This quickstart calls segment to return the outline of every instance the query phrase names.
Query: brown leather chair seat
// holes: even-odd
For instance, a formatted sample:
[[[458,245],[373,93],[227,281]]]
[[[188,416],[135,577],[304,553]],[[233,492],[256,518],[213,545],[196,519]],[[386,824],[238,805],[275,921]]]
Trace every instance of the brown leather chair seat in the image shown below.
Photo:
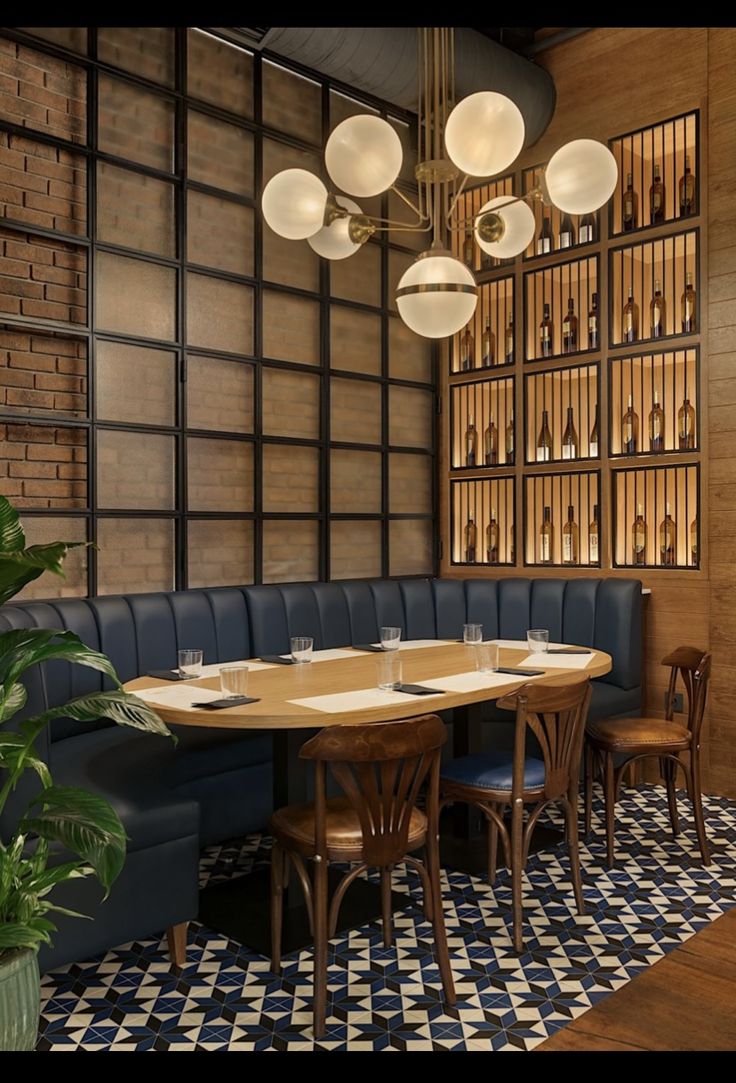
[[[356,858],[362,853],[363,840],[359,818],[349,800],[342,796],[326,799],[326,839],[329,859],[337,861],[350,860],[354,853]],[[271,830],[283,842],[310,853],[315,850],[315,804],[300,804],[286,807],[276,811],[271,818]],[[425,844],[427,821],[425,814],[415,807],[411,812],[407,850],[412,852]]]
[[[587,732],[589,740],[594,744],[613,751],[630,752],[637,750],[647,751],[653,745],[659,749],[682,750],[689,748],[691,735],[687,727],[664,719],[639,717],[622,719],[601,719],[588,723]]]

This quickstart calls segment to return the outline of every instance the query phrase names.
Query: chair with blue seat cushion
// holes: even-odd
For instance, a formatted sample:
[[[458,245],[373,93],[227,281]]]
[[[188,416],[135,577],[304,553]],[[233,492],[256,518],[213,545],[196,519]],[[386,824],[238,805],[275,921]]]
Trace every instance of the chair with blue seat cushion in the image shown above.
[[[440,792],[443,805],[459,801],[477,807],[485,816],[488,826],[489,882],[494,884],[499,833],[502,840],[506,861],[511,870],[513,906],[513,941],[516,952],[523,951],[522,912],[522,879],[532,833],[542,811],[552,802],[561,804],[564,811],[573,885],[579,913],[584,912],[579,860],[577,814],[578,780],[587,713],[591,695],[590,682],[587,678],[562,685],[544,686],[531,683],[498,700],[498,707],[516,712],[513,756],[500,751],[470,755],[452,761],[441,769]],[[528,731],[533,734],[540,748],[540,756],[528,756],[526,749]],[[511,829],[506,826],[503,812],[509,805],[511,809]],[[524,805],[532,806],[524,826]]]

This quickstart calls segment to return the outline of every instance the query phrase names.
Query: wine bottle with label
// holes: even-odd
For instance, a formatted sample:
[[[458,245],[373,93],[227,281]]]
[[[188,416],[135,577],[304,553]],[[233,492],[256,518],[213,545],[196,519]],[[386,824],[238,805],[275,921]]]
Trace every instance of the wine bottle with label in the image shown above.
[[[659,393],[657,389],[653,390],[653,405],[650,411],[648,421],[650,452],[655,453],[660,453],[665,451],[665,418],[664,411],[659,401]]]
[[[536,245],[536,254],[541,255],[546,254],[552,251],[553,243],[553,236],[549,216],[544,215],[542,224],[539,236]]]
[[[510,365],[514,363],[514,329],[513,318],[510,318],[505,331],[505,346],[504,353],[505,363]]]
[[[692,521],[690,525],[690,538],[691,560],[692,565],[697,566],[699,561],[698,530],[698,521],[696,516]]]
[[[631,231],[637,228],[638,224],[638,195],[635,191],[633,185],[633,175],[629,172],[627,175],[626,187],[623,193],[622,202],[622,227],[624,232]]]
[[[505,433],[505,465],[514,465],[515,449],[514,415],[512,409]]]
[[[636,565],[646,565],[647,526],[644,516],[644,508],[642,504],[637,504],[637,515],[632,526],[632,563]]]
[[[661,171],[659,163],[655,163],[653,170],[653,180],[649,190],[649,199],[650,221],[650,225],[657,225],[665,222],[666,200],[665,188],[661,178]]]
[[[571,217],[567,212],[563,212],[561,218],[558,239],[558,249],[568,248],[574,246],[576,242],[575,233],[575,228]]]
[[[593,510],[593,517],[589,525],[588,542],[588,558],[590,564],[599,564],[599,508],[596,503]]]
[[[597,351],[600,347],[600,330],[598,300],[598,292],[593,292],[591,299],[591,307],[588,314],[588,349]]]
[[[578,238],[579,244],[591,243],[596,240],[597,224],[596,213],[590,213],[582,216],[579,223]]]
[[[576,352],[578,348],[578,319],[574,310],[574,298],[568,298],[568,309],[563,321],[562,332],[562,337],[563,353],[569,353]]]
[[[476,559],[477,543],[477,528],[472,516],[468,518],[464,531],[465,555],[465,561],[468,563],[475,563]]]
[[[477,463],[477,454],[478,434],[474,425],[474,421],[471,414],[465,434],[465,465],[468,467],[476,467]]]
[[[486,530],[486,555],[488,563],[495,564],[499,563],[499,551],[500,533],[497,521],[495,508],[492,508],[490,520]]]
[[[672,517],[671,503],[666,503],[665,512],[665,516],[660,525],[660,561],[661,565],[669,567],[675,566],[676,562],[676,524]]]
[[[481,367],[490,367],[494,365],[495,361],[495,336],[490,325],[490,317],[486,317],[486,322],[481,341]]]
[[[680,216],[690,215],[696,213],[696,187],[695,178],[691,170],[691,157],[686,155],[684,173],[679,182],[679,210]]]
[[[639,307],[634,299],[633,286],[629,286],[628,291],[628,299],[623,309],[622,318],[622,342],[634,342],[638,340],[639,336]]]
[[[461,371],[469,371],[474,368],[475,356],[475,348],[474,337],[468,323],[460,339],[460,363]]]
[[[638,449],[639,425],[639,417],[633,407],[633,396],[629,393],[627,408],[622,419],[622,435],[621,439],[622,449],[622,453],[626,455],[633,455],[637,453]]]
[[[567,411],[566,425],[564,431],[562,441],[562,456],[563,460],[577,459],[579,455],[578,435],[574,423],[574,412],[573,407],[569,404]]]
[[[495,466],[498,462],[498,431],[492,416],[491,416],[487,427],[484,434],[484,454],[486,466]]]
[[[552,563],[553,557],[553,528],[551,518],[551,508],[548,506],[544,506],[543,521],[540,528],[539,538],[540,552],[540,563]]]
[[[463,248],[463,261],[470,270],[474,270],[475,264],[475,250],[474,239],[472,231],[466,232]]]
[[[696,294],[693,283],[693,274],[689,270],[686,274],[686,280],[685,289],[681,298],[681,306],[682,328],[683,333],[695,333],[696,329]]]
[[[554,349],[554,329],[550,314],[550,306],[548,302],[543,305],[543,318],[539,326],[539,335],[540,341],[539,352],[539,356],[543,358],[552,356]]]
[[[563,563],[570,564],[577,564],[579,560],[579,529],[574,517],[574,508],[571,504],[568,508],[567,520],[563,527],[562,539],[563,545]]]
[[[650,302],[650,336],[654,338],[661,337],[667,334],[666,325],[666,301],[662,295],[661,282],[659,279],[655,279],[654,288],[654,294]]]
[[[596,459],[599,455],[599,427],[598,404],[596,403],[594,414],[594,420],[589,439],[589,456]]]
[[[552,435],[549,426],[548,410],[542,410],[542,419],[536,445],[536,462],[549,462],[553,457],[553,446]]]
[[[679,450],[694,450],[696,445],[695,438],[695,427],[696,417],[694,408],[690,402],[689,398],[685,398],[681,406],[678,411],[678,446]]]

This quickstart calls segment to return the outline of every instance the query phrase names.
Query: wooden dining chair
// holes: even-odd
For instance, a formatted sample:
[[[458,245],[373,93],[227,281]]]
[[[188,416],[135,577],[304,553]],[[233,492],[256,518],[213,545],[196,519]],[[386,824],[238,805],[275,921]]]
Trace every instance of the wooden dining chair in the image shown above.
[[[435,947],[446,1003],[453,1005],[456,1001],[442,908],[439,854],[439,779],[440,751],[447,738],[446,725],[434,714],[406,721],[325,728],[301,748],[300,757],[315,762],[315,802],[285,807],[273,813],[269,827],[274,839],[271,863],[272,970],[280,974],[283,896],[288,862],[293,866],[303,887],[315,946],[313,1011],[315,1037],[324,1036],[326,1011],[328,940],[336,934],[339,907],[350,884],[368,868],[380,869],[384,944],[392,946],[391,873],[394,866],[403,861],[418,873],[423,887],[425,915],[432,922]],[[341,878],[330,903],[328,899],[328,863],[357,863]],[[326,798],[326,768],[343,791],[343,796]],[[427,782],[426,811],[416,807],[423,783]],[[426,863],[412,854],[425,847]],[[306,862],[313,862],[313,876],[308,875]]]
[[[588,723],[586,736],[585,767],[585,832],[590,834],[592,817],[592,788],[594,777],[600,778],[603,786],[608,867],[614,864],[615,806],[624,772],[635,762],[653,757],[659,759],[661,772],[666,785],[670,818],[674,837],[680,833],[675,784],[677,768],[682,768],[693,808],[697,837],[704,866],[711,864],[702,806],[700,740],[711,669],[711,653],[698,648],[683,646],[668,654],[661,662],[670,669],[665,718],[636,717],[598,720]],[[682,679],[687,699],[687,724],[674,722],[675,705],[678,677]],[[689,763],[680,757],[689,752]]]
[[[488,832],[488,874],[491,885],[495,882],[498,839],[500,834],[507,865],[512,871],[513,948],[520,953],[523,949],[522,908],[522,879],[528,856],[531,835],[542,811],[551,803],[560,803],[564,809],[573,888],[579,913],[584,913],[578,844],[578,783],[586,719],[591,696],[590,680],[555,685],[528,684],[497,701],[497,706],[517,712],[513,756],[501,751],[469,755],[452,761],[442,768],[440,783],[441,806],[459,801],[475,806],[485,815]],[[526,755],[527,732],[534,734],[541,749],[541,757]],[[504,819],[504,811],[511,806],[511,830]],[[532,806],[524,825],[524,807]]]

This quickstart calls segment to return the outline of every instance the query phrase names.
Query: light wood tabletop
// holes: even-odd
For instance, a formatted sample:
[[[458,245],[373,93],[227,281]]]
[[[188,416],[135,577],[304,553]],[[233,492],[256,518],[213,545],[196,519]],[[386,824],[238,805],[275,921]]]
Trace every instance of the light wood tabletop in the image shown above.
[[[449,691],[437,696],[401,696],[401,702],[361,709],[328,713],[289,701],[367,689],[375,691],[377,684],[377,661],[382,655],[355,651],[353,657],[295,665],[278,666],[249,673],[247,694],[259,702],[217,710],[191,710],[155,703],[155,710],[167,722],[175,725],[229,729],[274,729],[279,730],[321,728],[328,726],[397,720],[496,699],[520,687],[526,678],[509,675],[503,683],[470,691]],[[460,643],[446,642],[440,645],[400,651],[404,683],[422,683],[476,670],[473,649]],[[599,651],[594,651],[585,669],[551,668],[535,680],[550,684],[604,675],[611,670],[611,656]],[[166,687],[191,690],[193,703],[197,698],[197,689],[219,690],[219,675],[188,682],[166,682],[158,678],[140,677],[125,684],[126,691],[137,693],[145,689]],[[500,666],[517,667],[529,653],[526,649],[500,648]]]

